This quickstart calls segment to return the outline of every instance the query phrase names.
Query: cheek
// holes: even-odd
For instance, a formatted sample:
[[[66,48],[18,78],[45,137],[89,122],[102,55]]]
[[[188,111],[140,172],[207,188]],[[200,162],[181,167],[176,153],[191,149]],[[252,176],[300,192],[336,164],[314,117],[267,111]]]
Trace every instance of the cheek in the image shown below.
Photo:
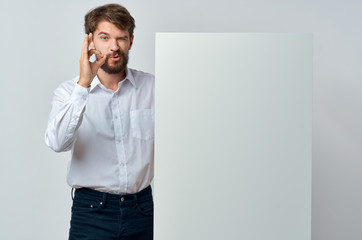
[[[95,49],[99,51],[103,54],[103,53],[107,53],[107,48],[106,44],[98,42],[95,42],[92,44],[94,48]]]
[[[124,44],[126,45],[121,46],[121,50],[126,53],[128,53],[131,47],[129,44]]]

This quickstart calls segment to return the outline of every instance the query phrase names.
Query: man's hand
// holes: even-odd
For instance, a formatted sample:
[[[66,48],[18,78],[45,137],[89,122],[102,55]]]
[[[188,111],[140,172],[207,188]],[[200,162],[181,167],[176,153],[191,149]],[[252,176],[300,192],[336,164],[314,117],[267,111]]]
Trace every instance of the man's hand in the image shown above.
[[[80,75],[79,79],[78,84],[86,88],[88,88],[96,75],[99,68],[105,63],[106,57],[106,56],[101,55],[103,54],[99,51],[94,49],[88,50],[92,37],[92,33],[88,34],[85,35],[84,43],[83,41],[82,51],[80,59]],[[96,54],[98,60],[91,62],[89,61],[90,57],[94,54]]]

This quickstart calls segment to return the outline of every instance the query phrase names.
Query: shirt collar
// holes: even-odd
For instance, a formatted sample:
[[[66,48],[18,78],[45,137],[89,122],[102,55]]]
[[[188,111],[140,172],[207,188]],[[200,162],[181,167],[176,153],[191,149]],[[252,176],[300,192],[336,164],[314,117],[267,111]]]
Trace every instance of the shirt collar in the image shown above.
[[[126,76],[124,80],[127,80],[127,78],[136,89],[137,87],[134,77],[132,73],[129,69],[130,68],[126,67]],[[96,75],[91,84],[90,91],[91,91],[97,86],[101,83],[97,75]]]
[[[100,82],[97,76],[96,75],[91,84],[90,91],[91,91],[97,86],[101,83]]]
[[[127,66],[126,69],[126,79],[127,79],[131,82],[134,87],[134,88],[138,89],[137,88],[136,82],[132,73],[132,70],[131,72]]]

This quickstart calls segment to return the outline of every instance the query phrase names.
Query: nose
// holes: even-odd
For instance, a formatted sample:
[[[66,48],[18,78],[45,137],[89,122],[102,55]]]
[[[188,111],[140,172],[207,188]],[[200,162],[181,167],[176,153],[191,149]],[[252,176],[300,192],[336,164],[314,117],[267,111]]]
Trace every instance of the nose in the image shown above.
[[[119,50],[119,46],[116,40],[112,40],[114,41],[111,41],[111,45],[110,48],[111,46],[111,51],[118,51]]]

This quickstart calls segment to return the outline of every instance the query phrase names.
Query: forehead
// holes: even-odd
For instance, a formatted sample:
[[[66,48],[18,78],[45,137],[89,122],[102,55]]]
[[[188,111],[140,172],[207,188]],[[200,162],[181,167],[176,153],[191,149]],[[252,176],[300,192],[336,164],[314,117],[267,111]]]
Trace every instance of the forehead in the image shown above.
[[[97,35],[97,34],[102,32],[105,33],[112,35],[128,35],[128,31],[124,30],[123,30],[119,28],[114,24],[105,20],[103,20],[99,22],[95,31],[94,34]]]

